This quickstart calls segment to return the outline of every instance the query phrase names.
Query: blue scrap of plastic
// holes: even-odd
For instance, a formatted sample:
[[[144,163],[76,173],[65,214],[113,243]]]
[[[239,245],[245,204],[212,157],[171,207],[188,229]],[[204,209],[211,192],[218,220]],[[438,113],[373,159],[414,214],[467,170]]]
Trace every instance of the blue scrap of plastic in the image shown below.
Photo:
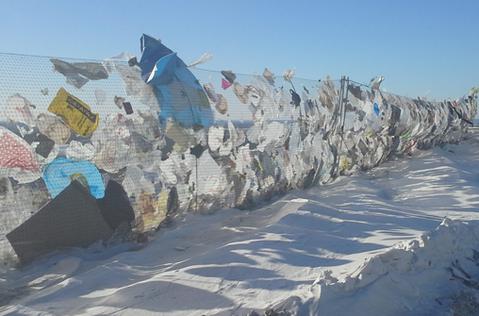
[[[139,62],[139,66],[141,69],[141,74],[144,81],[147,81],[157,61],[161,58],[174,52],[164,45],[158,40],[150,36],[143,34],[140,40],[141,48],[142,55]]]
[[[375,101],[374,106],[374,111],[377,116],[379,116],[380,112],[379,106]]]
[[[143,35],[141,40],[142,54],[139,64],[142,71],[142,76],[145,81],[153,87],[160,106],[160,122],[165,122],[169,119],[172,118],[184,127],[191,127],[195,126],[208,127],[212,125],[214,121],[213,112],[205,92],[197,79],[182,60],[173,52],[159,41],[147,35]]]
[[[46,166],[43,172],[43,179],[50,194],[54,198],[59,194],[72,182],[72,178],[79,175],[83,176],[87,182],[90,193],[97,199],[103,198],[105,194],[105,188],[101,174],[94,164],[88,161],[77,161],[69,159],[65,157],[58,157]]]

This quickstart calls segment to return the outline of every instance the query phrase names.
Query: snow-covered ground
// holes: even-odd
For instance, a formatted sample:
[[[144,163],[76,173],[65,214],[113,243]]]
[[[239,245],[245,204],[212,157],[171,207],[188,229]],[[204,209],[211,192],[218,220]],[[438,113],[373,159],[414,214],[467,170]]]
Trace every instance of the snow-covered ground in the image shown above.
[[[233,315],[262,314],[271,306],[280,316],[283,309],[301,315],[425,315],[470,314],[479,304],[475,296],[479,291],[479,255],[473,249],[479,250],[479,183],[479,135],[474,135],[460,145],[449,145],[386,163],[372,171],[339,179],[334,184],[291,193],[255,211],[223,210],[211,215],[189,215],[181,222],[160,231],[146,247],[140,249],[132,245],[121,245],[105,249],[99,247],[55,255],[37,262],[21,271],[9,271],[0,282],[0,315]]]

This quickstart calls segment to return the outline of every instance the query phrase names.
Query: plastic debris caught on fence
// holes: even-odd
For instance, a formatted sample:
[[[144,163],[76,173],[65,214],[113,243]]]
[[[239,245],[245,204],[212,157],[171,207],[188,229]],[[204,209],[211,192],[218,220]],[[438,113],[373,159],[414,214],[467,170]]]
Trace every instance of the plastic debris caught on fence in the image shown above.
[[[67,189],[75,204],[86,191],[91,197],[90,215],[95,211],[107,222],[106,229],[117,229],[119,219],[125,218],[135,231],[143,232],[157,229],[162,222],[185,212],[205,212],[228,207],[249,208],[288,190],[326,183],[339,176],[374,167],[394,155],[400,155],[439,144],[460,141],[476,113],[478,91],[473,89],[462,98],[435,102],[398,96],[381,91],[382,76],[375,77],[367,87],[346,79],[296,80],[293,69],[276,76],[268,67],[259,75],[241,75],[229,70],[218,72],[190,68],[170,49],[154,38],[144,35],[141,40],[142,54],[139,60],[130,53],[95,62],[0,55],[1,81],[6,83],[0,90],[0,101],[3,106],[0,119],[0,215],[4,222],[0,235],[5,235],[25,223],[38,212],[49,215],[54,223],[57,210],[45,212]],[[110,191],[120,196],[125,206],[104,207]],[[0,241],[0,251],[12,252],[4,236]],[[18,255],[29,260],[35,254],[16,249]],[[76,245],[70,235],[68,246],[86,246],[84,238]],[[76,205],[69,212],[82,212],[81,205]],[[112,233],[96,233],[97,237],[108,238]],[[44,242],[53,249],[65,245]],[[19,77],[28,71],[28,80]],[[56,225],[66,225],[59,218]],[[72,182],[78,190],[70,190]],[[46,234],[49,238],[65,238]]]

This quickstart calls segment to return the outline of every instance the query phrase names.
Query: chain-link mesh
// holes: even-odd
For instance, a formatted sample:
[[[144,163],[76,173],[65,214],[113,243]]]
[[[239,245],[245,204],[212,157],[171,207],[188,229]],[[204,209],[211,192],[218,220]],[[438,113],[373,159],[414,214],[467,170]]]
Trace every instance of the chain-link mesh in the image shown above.
[[[268,70],[260,75],[242,75],[227,71],[219,72],[190,68],[202,91],[171,77],[159,78],[155,85],[146,83],[138,66],[119,59],[96,61],[0,54],[0,234],[0,248],[3,258],[14,256],[14,251],[25,262],[57,248],[73,246],[86,246],[99,239],[107,239],[119,232],[132,230],[138,232],[152,231],[175,216],[190,212],[205,212],[228,207],[253,208],[261,201],[295,188],[303,188],[330,181],[340,175],[375,166],[394,154],[405,154],[414,149],[460,140],[476,110],[475,96],[467,96],[456,101],[435,103],[388,94],[347,80],[305,80],[274,77]]]

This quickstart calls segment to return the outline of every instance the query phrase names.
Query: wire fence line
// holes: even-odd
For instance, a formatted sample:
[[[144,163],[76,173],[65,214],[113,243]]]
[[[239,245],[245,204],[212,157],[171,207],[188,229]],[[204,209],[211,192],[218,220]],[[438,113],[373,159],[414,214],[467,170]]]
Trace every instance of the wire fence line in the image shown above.
[[[138,66],[121,59],[111,59],[98,61],[9,54],[1,53],[0,61],[0,217],[4,223],[0,229],[0,249],[6,257],[17,256],[24,263],[52,249],[71,246],[86,246],[99,239],[107,239],[123,231],[147,232],[156,229],[176,216],[189,212],[205,212],[228,207],[253,208],[260,202],[291,190],[329,182],[339,176],[374,167],[394,155],[409,154],[412,150],[461,140],[476,113],[477,99],[472,94],[456,100],[433,102],[386,93],[377,86],[360,84],[347,78],[312,80],[276,76],[266,69],[262,75],[249,75],[189,68],[193,76],[180,81],[177,74],[166,73],[151,84],[146,83]]]

